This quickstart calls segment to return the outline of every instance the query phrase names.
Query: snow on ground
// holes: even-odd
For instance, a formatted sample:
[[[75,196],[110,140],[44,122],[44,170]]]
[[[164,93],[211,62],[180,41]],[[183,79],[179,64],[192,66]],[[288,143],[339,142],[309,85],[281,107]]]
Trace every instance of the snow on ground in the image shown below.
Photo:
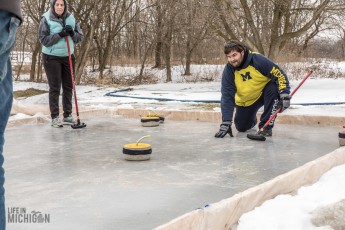
[[[78,101],[81,106],[89,106],[101,108],[113,107],[118,107],[160,109],[201,109],[192,105],[200,104],[201,103],[183,102],[176,100],[194,100],[219,101],[221,97],[220,90],[221,85],[220,80],[224,65],[191,65],[192,76],[183,76],[184,70],[183,66],[174,66],[172,69],[172,82],[168,83],[163,83],[166,79],[164,69],[153,69],[149,67],[145,68],[145,74],[156,79],[158,84],[132,86],[130,91],[118,92],[112,95],[126,96],[124,97],[116,97],[104,96],[106,94],[120,89],[111,87],[102,87],[81,85],[77,86],[77,93]],[[313,70],[314,72],[295,94],[291,101],[292,107],[284,113],[294,115],[298,115],[302,114],[309,115],[342,116],[345,114],[345,93],[343,93],[343,88],[345,84],[345,62],[335,62],[331,60],[317,60],[311,59],[304,62],[296,62],[284,64],[283,68],[289,77],[291,86],[291,91],[296,88],[308,71]],[[107,72],[112,74],[113,78],[121,79],[122,78],[126,79],[138,75],[140,68],[136,66],[115,66],[106,70]],[[18,82],[14,83],[14,90],[22,90],[30,87],[43,90],[48,90],[48,85],[43,83]],[[48,104],[48,95],[44,94],[29,98],[15,101],[15,103],[26,104]],[[93,77],[98,77],[98,72],[94,72],[91,68],[86,68],[84,72],[88,75],[84,79],[89,79]],[[304,103],[317,103],[318,105],[301,106]],[[167,101],[152,100],[155,98],[171,99]],[[220,111],[220,107],[215,104],[214,111]],[[28,75],[22,75],[20,79],[27,79]],[[149,99],[137,99],[139,98],[151,98]],[[336,104],[343,102],[343,104]]]
[[[252,211],[244,214],[241,216],[237,230],[320,230],[341,229],[345,229],[344,225],[333,228],[329,226],[317,227],[313,225],[311,221],[313,218],[316,209],[322,207],[338,202],[345,198],[345,165],[341,165],[333,168],[322,176],[319,181],[310,186],[301,187],[298,191],[296,195],[280,195],[271,200],[266,201],[260,206],[256,208]],[[345,206],[336,218],[344,224],[345,216]]]
[[[117,88],[77,85],[77,95],[79,106],[89,106],[101,108],[128,107],[132,108],[169,109],[180,109],[187,110],[196,109],[195,105],[201,103],[183,102],[177,100],[192,100],[219,101],[221,97],[220,88],[220,82],[206,82],[202,83],[162,83],[151,85],[142,85],[130,87],[132,90],[114,93],[113,95],[127,96],[123,97],[105,96],[106,94],[120,89]],[[343,87],[345,86],[345,79],[308,79],[299,89],[295,94],[291,100],[292,106],[284,113],[292,115],[310,115],[333,116],[343,116],[345,113],[345,95]],[[48,93],[18,100],[13,103],[21,104],[44,104],[48,106]],[[44,90],[48,90],[48,85],[44,83],[14,82],[14,91],[30,88],[34,88]],[[292,91],[300,82],[295,80],[290,82]],[[326,105],[314,105],[304,106],[303,103],[321,103]],[[177,101],[166,101],[152,100],[161,98],[173,100]],[[220,107],[216,103],[214,111],[220,111]],[[139,98],[154,98],[152,99],[137,99]],[[344,104],[335,104],[342,102]]]

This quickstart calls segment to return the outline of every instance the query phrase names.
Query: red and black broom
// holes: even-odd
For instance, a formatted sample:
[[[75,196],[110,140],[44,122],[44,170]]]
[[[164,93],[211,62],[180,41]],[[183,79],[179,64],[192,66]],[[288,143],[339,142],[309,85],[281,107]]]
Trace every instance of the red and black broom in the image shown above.
[[[247,134],[247,138],[248,138],[252,140],[265,141],[266,139],[267,138],[257,133],[253,133],[255,134]],[[290,98],[292,98],[292,97],[295,93],[300,87],[307,79],[312,73],[314,71],[309,71],[302,81],[299,84],[290,95]],[[264,130],[267,126],[277,115],[281,110],[281,108],[278,108],[276,112],[270,116],[270,117],[261,129],[262,130]]]
[[[72,81],[74,96],[75,105],[76,109],[77,119],[77,123],[71,125],[71,126],[73,129],[77,129],[86,127],[86,124],[80,122],[79,113],[77,98],[76,90],[75,87],[74,74],[71,56],[70,51],[70,47],[69,43],[68,36],[65,36],[68,50],[68,54],[70,70],[71,77]]]

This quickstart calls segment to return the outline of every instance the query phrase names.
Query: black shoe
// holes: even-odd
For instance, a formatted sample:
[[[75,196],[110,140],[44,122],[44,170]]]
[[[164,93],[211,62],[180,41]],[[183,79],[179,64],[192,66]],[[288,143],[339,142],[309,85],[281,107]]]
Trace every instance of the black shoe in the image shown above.
[[[265,136],[265,137],[272,136],[272,129],[267,130],[267,129],[262,130],[264,131],[259,130],[257,133],[258,135]]]

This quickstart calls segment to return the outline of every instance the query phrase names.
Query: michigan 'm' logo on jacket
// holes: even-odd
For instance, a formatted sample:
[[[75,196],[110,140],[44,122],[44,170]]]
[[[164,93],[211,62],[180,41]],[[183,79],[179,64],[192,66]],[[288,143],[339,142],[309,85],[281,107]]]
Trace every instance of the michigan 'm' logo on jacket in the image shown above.
[[[272,80],[276,82],[278,87],[279,93],[285,93],[289,94],[289,83],[286,75],[279,67],[266,57],[258,53],[248,52],[248,56],[244,64],[239,68],[234,68],[228,64],[229,67],[234,70],[229,72],[235,76],[228,76],[234,78],[234,82],[236,87],[235,100],[236,105],[241,106],[249,106],[256,102],[260,97],[264,88],[268,82]]]

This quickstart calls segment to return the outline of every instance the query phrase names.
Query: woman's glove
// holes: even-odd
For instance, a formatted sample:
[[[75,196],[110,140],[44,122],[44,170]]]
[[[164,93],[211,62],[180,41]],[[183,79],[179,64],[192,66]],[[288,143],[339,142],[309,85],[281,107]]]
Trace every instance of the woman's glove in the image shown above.
[[[73,29],[70,25],[66,25],[65,28],[67,32],[68,32],[71,37],[75,36],[74,35],[74,31]]]

